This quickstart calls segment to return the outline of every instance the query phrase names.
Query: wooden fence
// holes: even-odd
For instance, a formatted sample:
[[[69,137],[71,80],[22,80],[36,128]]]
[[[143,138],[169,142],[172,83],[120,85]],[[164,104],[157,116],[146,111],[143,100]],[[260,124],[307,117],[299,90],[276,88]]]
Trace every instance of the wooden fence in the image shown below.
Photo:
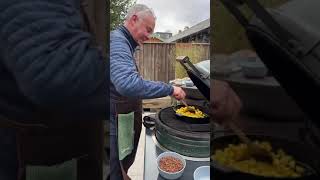
[[[177,43],[176,46],[176,56],[188,56],[193,64],[201,61],[210,59],[210,44],[206,43]],[[180,63],[176,62],[176,66],[175,71],[176,78],[181,78],[186,77],[188,76],[185,69],[182,67]]]
[[[181,78],[187,76],[184,70],[181,65],[176,63],[176,57],[181,55],[188,56],[191,60],[194,63],[211,58],[210,57],[210,45],[206,43],[148,43],[144,43],[140,49],[136,51],[135,56],[139,70],[144,79],[151,80],[167,82],[176,78]]]

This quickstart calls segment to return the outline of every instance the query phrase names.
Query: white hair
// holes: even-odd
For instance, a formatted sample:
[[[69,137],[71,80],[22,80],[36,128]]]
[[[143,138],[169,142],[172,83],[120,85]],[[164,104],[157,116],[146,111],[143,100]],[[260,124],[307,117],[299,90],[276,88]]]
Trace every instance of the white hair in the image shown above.
[[[156,19],[156,17],[153,10],[145,5],[141,4],[136,4],[129,8],[129,9],[126,16],[125,17],[125,21],[129,19],[134,15],[136,15],[140,17],[145,17],[143,16],[149,15],[153,16],[154,19]]]

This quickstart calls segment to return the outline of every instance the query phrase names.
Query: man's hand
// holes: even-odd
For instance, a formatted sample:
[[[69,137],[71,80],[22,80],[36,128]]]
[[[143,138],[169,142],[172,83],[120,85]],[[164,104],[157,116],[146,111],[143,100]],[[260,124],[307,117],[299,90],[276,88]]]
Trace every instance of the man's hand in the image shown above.
[[[184,99],[186,95],[183,89],[179,87],[175,86],[173,86],[174,90],[172,96],[173,96],[178,100]]]
[[[211,80],[212,87],[211,90],[210,94],[212,102],[211,101],[212,109],[212,119],[218,123],[222,123],[226,121],[231,120],[238,115],[242,106],[242,104],[238,96],[231,88],[226,82],[215,80]]]

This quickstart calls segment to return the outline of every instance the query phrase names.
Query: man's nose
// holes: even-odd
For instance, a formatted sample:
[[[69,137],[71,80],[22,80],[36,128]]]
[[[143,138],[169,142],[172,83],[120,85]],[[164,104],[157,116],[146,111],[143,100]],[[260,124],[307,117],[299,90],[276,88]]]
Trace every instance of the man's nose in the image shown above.
[[[149,33],[146,37],[145,35],[145,41],[149,40],[151,37],[151,35]]]

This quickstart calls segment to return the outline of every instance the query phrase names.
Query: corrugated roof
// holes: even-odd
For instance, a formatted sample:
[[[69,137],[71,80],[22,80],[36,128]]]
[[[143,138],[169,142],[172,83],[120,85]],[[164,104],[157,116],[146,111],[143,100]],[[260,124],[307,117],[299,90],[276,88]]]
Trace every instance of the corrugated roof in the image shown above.
[[[190,28],[183,31],[181,33],[177,34],[166,40],[164,41],[167,42],[173,42],[177,40],[181,39],[187,36],[191,35],[200,31],[206,29],[210,27],[210,18],[208,19],[203,21],[191,27]]]

